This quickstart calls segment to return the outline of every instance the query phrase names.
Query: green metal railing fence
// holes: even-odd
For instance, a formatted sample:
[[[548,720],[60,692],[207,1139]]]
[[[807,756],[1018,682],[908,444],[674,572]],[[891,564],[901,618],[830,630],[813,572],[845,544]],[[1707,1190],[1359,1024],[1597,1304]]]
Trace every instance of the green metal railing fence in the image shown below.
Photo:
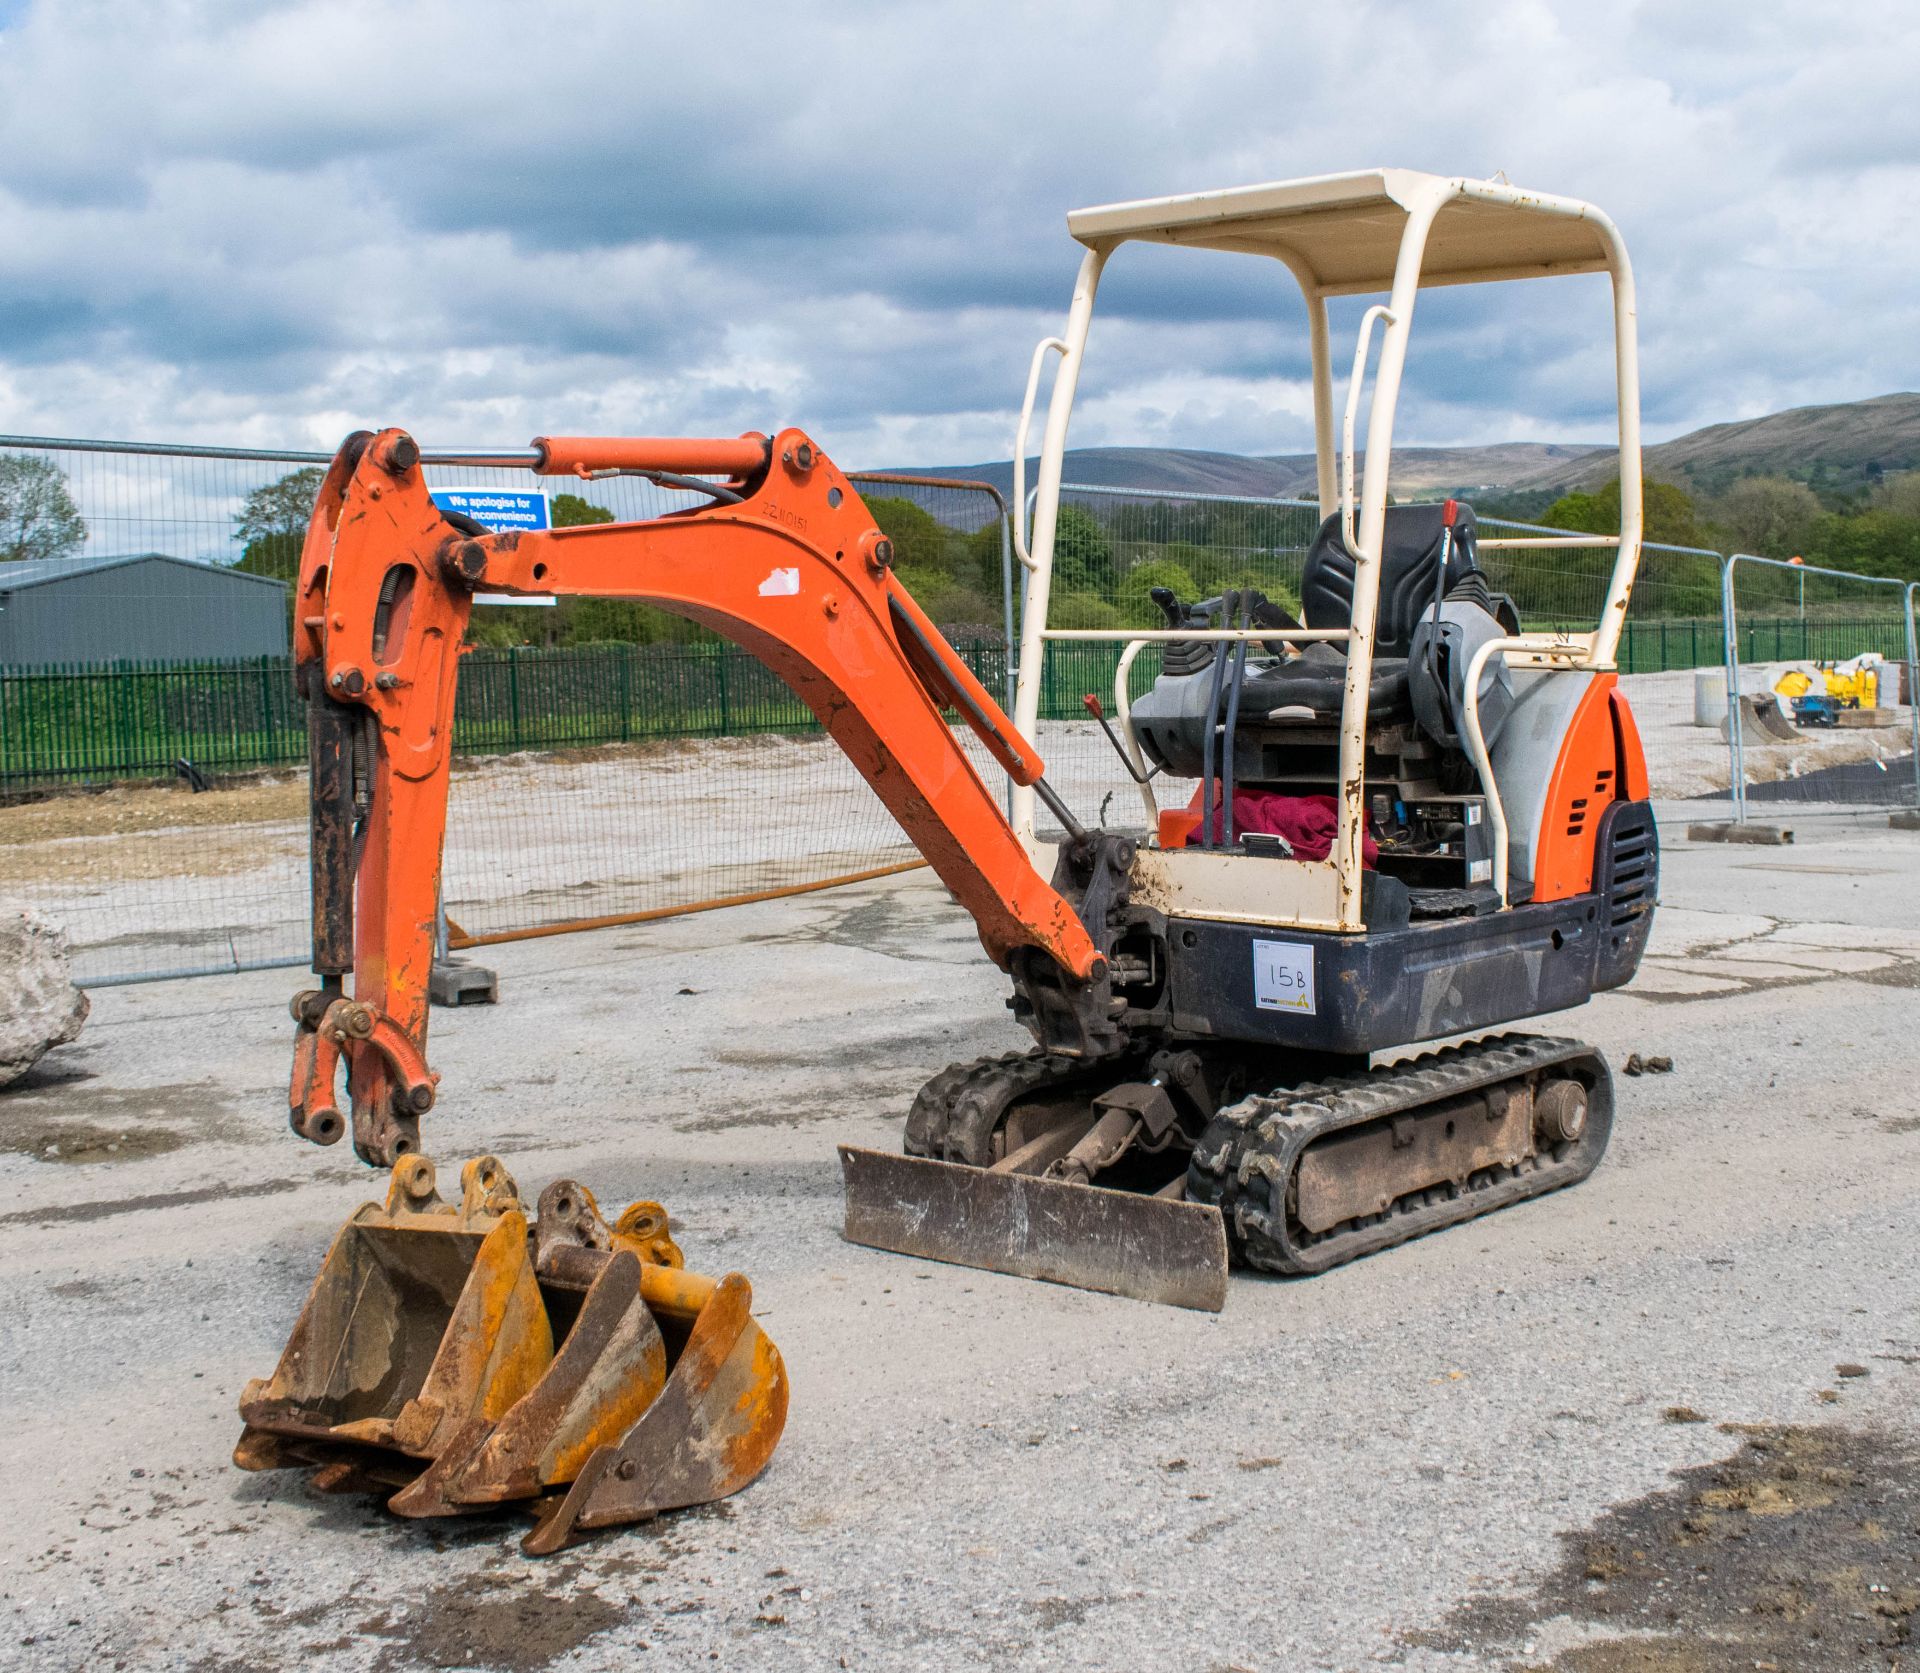
[[[121,663],[0,672],[0,786],[13,789],[67,782],[106,782],[168,775],[182,758],[211,775],[293,766],[305,760],[305,713],[294,690],[289,657],[183,667]],[[643,646],[620,643],[560,648],[476,648],[463,658],[456,707],[455,748],[463,754],[496,754],[685,738],[817,731],[814,716],[778,677],[747,652],[719,643]],[[992,643],[960,646],[969,665],[991,689],[1004,678],[1004,650]]]
[[[182,758],[212,775],[296,766],[305,756],[304,710],[293,689],[289,658],[263,659],[185,667],[115,663],[0,672],[0,788],[17,789],[76,782],[107,782],[168,776]],[[726,644],[605,645],[553,648],[474,649],[463,660],[456,713],[455,748],[465,754],[496,754],[676,739],[817,731],[814,717],[780,679],[750,654]],[[1881,619],[1816,616],[1742,622],[1744,661],[1850,656],[1879,638]],[[1649,673],[1717,666],[1724,657],[1723,627],[1717,618],[1629,621],[1619,653],[1622,673]],[[1094,642],[1051,646],[1043,682],[1043,719],[1082,719],[1082,694],[1110,692],[1119,648]],[[1003,689],[1007,654],[999,642],[975,641],[956,648],[989,690]],[[1156,672],[1158,651],[1148,650],[1136,665],[1143,680]]]

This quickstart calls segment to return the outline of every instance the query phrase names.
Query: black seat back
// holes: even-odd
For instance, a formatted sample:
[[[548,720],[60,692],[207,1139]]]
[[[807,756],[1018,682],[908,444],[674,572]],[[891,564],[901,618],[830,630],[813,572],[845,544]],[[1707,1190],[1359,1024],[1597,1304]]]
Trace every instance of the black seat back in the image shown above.
[[[1389,506],[1385,512],[1382,566],[1374,649],[1376,656],[1406,656],[1415,624],[1434,601],[1436,573],[1440,561],[1443,509],[1440,503]],[[1356,563],[1341,537],[1339,515],[1324,520],[1307,555],[1302,578],[1302,607],[1306,627],[1331,628],[1350,626]],[[1449,591],[1459,580],[1478,570],[1475,554],[1477,531],[1473,509],[1460,501],[1444,589]]]

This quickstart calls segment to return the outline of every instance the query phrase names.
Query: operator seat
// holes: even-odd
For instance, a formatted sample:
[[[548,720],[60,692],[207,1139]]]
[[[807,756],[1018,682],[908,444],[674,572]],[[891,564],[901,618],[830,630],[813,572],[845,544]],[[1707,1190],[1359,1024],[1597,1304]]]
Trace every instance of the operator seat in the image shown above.
[[[1405,722],[1413,718],[1406,657],[1415,626],[1434,601],[1442,548],[1443,504],[1427,503],[1386,508],[1369,703],[1369,724]],[[1342,644],[1309,643],[1298,657],[1264,670],[1257,682],[1250,681],[1241,713],[1308,709],[1317,723],[1338,719],[1344,693],[1346,650]],[[1356,564],[1342,537],[1339,515],[1325,518],[1308,552],[1301,584],[1303,625],[1316,629],[1350,625]],[[1443,591],[1479,570],[1475,556],[1476,522],[1470,506],[1459,503]]]

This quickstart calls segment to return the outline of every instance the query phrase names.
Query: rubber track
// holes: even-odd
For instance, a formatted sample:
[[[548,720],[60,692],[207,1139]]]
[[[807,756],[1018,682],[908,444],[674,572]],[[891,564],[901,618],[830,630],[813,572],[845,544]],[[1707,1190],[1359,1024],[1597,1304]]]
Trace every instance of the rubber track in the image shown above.
[[[1076,1079],[1112,1083],[1128,1079],[1134,1067],[1132,1058],[1105,1058],[1090,1062],[1053,1056],[1037,1049],[985,1057],[946,1068],[927,1081],[916,1096],[907,1119],[903,1149],[908,1154],[984,1167],[992,1163],[992,1136],[1008,1108],[1019,1099],[1042,1091],[1067,1089]]]
[[[1514,1034],[1430,1053],[1409,1061],[1315,1082],[1282,1093],[1249,1097],[1217,1113],[1196,1146],[1188,1170],[1188,1198],[1221,1208],[1235,1257],[1262,1270],[1296,1274],[1316,1272],[1584,1179],[1600,1161],[1612,1124],[1612,1079],[1599,1052],[1573,1040]],[[1306,1147],[1327,1135],[1560,1066],[1578,1067],[1591,1084],[1588,1125],[1579,1142],[1523,1160],[1518,1167],[1483,1169],[1462,1191],[1443,1185],[1407,1195],[1387,1210],[1307,1239],[1289,1220],[1287,1205],[1294,1172]]]

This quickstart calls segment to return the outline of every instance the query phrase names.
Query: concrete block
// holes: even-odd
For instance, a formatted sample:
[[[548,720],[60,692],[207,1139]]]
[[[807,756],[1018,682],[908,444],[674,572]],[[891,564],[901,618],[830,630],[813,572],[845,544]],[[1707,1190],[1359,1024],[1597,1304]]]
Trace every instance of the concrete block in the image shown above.
[[[496,1003],[498,999],[498,979],[496,971],[459,959],[436,959],[430,970],[429,995],[431,1004],[443,1006]]]

